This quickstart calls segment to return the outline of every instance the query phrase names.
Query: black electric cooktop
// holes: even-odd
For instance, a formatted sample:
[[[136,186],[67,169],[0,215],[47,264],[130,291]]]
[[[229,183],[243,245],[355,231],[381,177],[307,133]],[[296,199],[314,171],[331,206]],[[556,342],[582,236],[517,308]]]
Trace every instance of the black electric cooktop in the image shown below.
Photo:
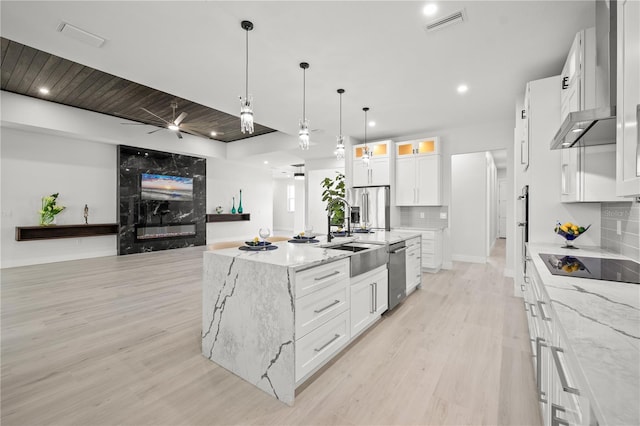
[[[587,257],[581,256],[547,254],[541,253],[540,256],[544,262],[551,274],[572,277],[594,279],[628,283],[636,284],[640,284],[640,264],[631,260]]]

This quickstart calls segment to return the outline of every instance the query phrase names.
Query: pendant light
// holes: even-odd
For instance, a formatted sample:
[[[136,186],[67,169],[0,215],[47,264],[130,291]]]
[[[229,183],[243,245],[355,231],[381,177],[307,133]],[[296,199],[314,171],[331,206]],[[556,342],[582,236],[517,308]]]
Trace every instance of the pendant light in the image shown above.
[[[241,22],[241,27],[246,31],[246,51],[245,84],[245,98],[240,97],[241,109],[240,113],[241,125],[241,130],[243,134],[246,133],[252,134],[254,131],[253,112],[251,107],[252,101],[252,97],[249,97],[248,92],[248,63],[249,59],[248,48],[248,34],[253,28],[253,23],[245,20]]]
[[[310,141],[309,134],[309,122],[306,118],[306,111],[305,107],[306,95],[306,69],[310,68],[309,67],[309,63],[303,62],[299,64],[303,71],[303,111],[302,120],[300,121],[299,138],[299,144],[300,148],[304,150],[308,150]]]
[[[340,98],[340,105],[339,128],[339,134],[337,138],[336,153],[336,158],[339,160],[344,159],[345,149],[344,142],[344,138],[342,134],[342,94],[346,91],[343,89],[338,89],[337,92]]]
[[[367,167],[369,166],[370,157],[371,157],[369,149],[367,145],[367,113],[369,109],[368,107],[364,107],[363,110],[365,114],[364,125],[364,145],[362,157],[362,161],[364,166]]]

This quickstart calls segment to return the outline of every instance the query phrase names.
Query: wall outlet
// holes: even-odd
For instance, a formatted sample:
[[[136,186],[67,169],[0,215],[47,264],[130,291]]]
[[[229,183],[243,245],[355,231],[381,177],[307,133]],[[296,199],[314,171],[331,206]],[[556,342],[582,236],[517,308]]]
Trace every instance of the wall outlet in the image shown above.
[[[439,216],[441,220],[442,219],[447,219],[447,213],[445,212],[440,212]]]
[[[619,220],[617,220],[617,235],[622,235],[621,226],[621,221]]]
[[[425,218],[425,214],[424,212],[420,212],[419,215],[420,218],[423,219]]]

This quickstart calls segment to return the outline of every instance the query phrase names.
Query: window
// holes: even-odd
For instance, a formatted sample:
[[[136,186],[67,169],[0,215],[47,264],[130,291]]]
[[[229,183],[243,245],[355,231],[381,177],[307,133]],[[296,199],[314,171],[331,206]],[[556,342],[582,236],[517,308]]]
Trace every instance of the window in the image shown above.
[[[294,212],[295,210],[295,187],[293,184],[289,184],[288,186],[287,184],[287,212]]]

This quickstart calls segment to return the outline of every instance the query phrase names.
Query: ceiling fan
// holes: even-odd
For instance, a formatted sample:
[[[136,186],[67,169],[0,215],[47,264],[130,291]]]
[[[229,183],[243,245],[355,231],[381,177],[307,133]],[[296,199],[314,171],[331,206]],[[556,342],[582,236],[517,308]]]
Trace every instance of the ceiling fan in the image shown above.
[[[207,134],[193,127],[197,125],[196,123],[183,123],[184,119],[187,117],[188,113],[183,111],[176,118],[176,111],[178,107],[177,101],[173,100],[170,105],[172,109],[172,117],[170,121],[153,112],[146,108],[143,107],[139,108],[159,121],[152,123],[120,123],[126,125],[144,125],[148,124],[161,127],[146,133],[151,134],[163,130],[169,130],[174,132],[179,139],[183,139],[182,132],[206,138],[214,138],[219,135],[223,135],[225,132],[212,131],[211,133]],[[208,127],[218,123],[200,123]],[[140,120],[139,118],[125,117],[134,120]]]

